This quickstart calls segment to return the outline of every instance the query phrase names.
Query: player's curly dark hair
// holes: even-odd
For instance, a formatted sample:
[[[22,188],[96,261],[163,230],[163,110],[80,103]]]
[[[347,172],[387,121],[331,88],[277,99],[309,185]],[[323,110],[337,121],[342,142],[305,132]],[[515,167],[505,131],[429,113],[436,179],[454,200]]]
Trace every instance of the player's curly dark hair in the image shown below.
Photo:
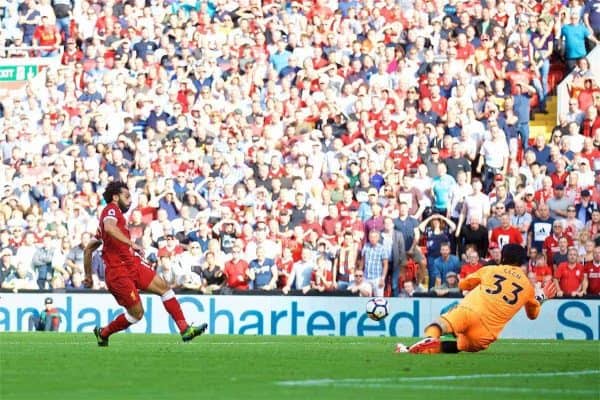
[[[111,181],[107,186],[103,194],[103,197],[106,203],[108,203],[112,202],[114,194],[115,195],[116,195],[120,194],[121,190],[129,188],[125,185],[127,184],[121,181]]]
[[[525,248],[517,244],[507,244],[503,246],[502,251],[501,260],[502,264],[510,265],[515,266],[520,266],[527,263],[527,252]]]

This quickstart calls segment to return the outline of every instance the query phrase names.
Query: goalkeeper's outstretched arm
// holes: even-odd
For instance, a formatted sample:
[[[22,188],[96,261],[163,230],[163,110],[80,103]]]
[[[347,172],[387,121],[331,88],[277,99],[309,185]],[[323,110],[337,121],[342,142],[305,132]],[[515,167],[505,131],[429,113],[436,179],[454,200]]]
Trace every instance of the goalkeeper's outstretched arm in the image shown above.
[[[542,303],[547,300],[555,297],[557,292],[557,288],[554,281],[548,281],[541,290],[536,291],[535,298],[530,300],[525,304],[525,308],[528,318],[532,320],[537,318],[541,309]]]

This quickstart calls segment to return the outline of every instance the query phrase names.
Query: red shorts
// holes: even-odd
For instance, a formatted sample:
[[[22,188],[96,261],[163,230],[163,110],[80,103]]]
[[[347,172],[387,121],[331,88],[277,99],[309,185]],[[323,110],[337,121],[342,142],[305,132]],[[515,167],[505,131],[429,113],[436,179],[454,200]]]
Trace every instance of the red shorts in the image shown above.
[[[156,275],[154,271],[145,264],[140,258],[136,257],[135,262],[130,265],[122,266],[120,265],[115,267],[107,266],[106,271],[106,284],[108,289],[115,298],[118,304],[128,309],[141,301],[138,290],[144,290],[149,286]]]

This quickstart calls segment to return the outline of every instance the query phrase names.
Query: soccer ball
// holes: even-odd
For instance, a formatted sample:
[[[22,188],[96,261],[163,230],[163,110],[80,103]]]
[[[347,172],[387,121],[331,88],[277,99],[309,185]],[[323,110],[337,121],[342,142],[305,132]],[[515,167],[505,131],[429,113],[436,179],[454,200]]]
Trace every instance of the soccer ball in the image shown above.
[[[367,302],[366,309],[367,316],[374,321],[378,321],[383,319],[389,315],[388,301],[386,299],[379,297],[371,299]]]

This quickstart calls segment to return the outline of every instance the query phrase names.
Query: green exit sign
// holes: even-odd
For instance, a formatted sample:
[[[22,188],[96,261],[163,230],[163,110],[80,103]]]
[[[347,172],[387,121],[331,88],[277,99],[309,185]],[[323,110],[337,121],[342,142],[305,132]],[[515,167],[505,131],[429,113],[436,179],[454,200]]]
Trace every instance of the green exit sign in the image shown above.
[[[0,80],[5,82],[10,81],[24,81],[32,78],[37,75],[38,71],[38,65],[20,65],[18,66],[0,66]]]

